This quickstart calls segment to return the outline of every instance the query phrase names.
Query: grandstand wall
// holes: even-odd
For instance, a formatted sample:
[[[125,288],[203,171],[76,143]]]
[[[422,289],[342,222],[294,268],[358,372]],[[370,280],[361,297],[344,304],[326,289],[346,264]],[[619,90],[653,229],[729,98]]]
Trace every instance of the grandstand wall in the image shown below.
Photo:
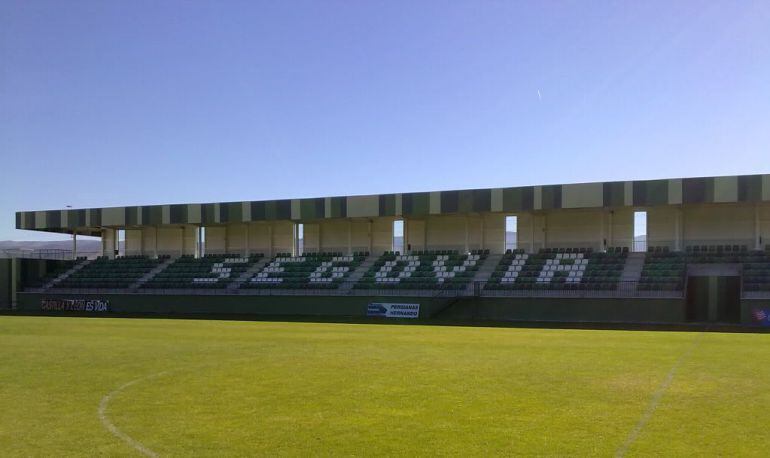
[[[11,259],[6,259],[0,258],[0,309],[10,309],[14,300],[15,295],[13,289],[14,275],[12,261]]]
[[[315,296],[202,296],[178,295],[85,294],[55,294],[19,293],[18,310],[40,313],[42,301],[46,299],[85,299],[105,301],[109,302],[109,314],[196,314],[219,315],[236,314],[274,316],[328,316],[366,318],[369,303],[399,303],[420,304],[420,319],[463,322],[472,321],[518,321],[652,323],[681,323],[685,322],[683,301],[674,299],[641,299],[633,300],[607,299],[575,299],[567,301],[556,298],[463,298],[459,299],[400,296],[372,296],[350,297]]]
[[[334,300],[357,305],[380,294],[392,301],[404,297],[454,297],[451,312],[464,316],[472,309],[480,319],[506,319],[672,322],[692,320],[683,304],[695,297],[705,297],[712,312],[697,315],[713,322],[716,310],[729,307],[729,321],[751,322],[747,301],[770,299],[770,175],[737,176],[630,181],[278,200],[18,212],[15,221],[18,229],[101,236],[105,259],[77,261],[61,279],[49,278],[47,288],[27,287],[27,293],[92,294],[97,290],[115,296],[118,303],[134,304],[133,295],[155,302],[174,297],[208,297],[193,299],[200,304],[222,300],[251,304],[301,302],[328,304]],[[635,237],[635,212],[647,213],[641,237]],[[119,231],[125,231],[125,257],[115,259]],[[515,239],[507,243],[506,219],[516,216]],[[710,277],[709,285],[725,283],[729,288],[697,287],[699,277]],[[394,239],[395,221],[403,221],[403,241]],[[330,308],[322,313],[349,313],[349,309]],[[254,310],[274,310],[260,306]]]

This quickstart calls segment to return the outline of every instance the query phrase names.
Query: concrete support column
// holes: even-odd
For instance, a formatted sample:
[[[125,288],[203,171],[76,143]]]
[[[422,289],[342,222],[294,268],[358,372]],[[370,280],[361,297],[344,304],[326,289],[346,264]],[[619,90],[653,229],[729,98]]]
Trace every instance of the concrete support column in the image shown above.
[[[483,216],[482,216],[480,220],[480,227],[481,233],[480,235],[481,249],[484,250],[486,249],[486,243],[485,224],[485,220]]]
[[[762,249],[761,230],[761,221],[760,216],[759,205],[755,203],[754,210],[754,227],[755,249],[760,250]]]
[[[605,209],[602,213],[601,224],[599,238],[599,251],[606,251],[606,224],[608,213]]]
[[[195,230],[195,239],[194,243],[195,243],[194,255],[195,259],[200,258],[201,252],[201,227],[197,226]]]
[[[248,223],[244,225],[244,256],[247,257],[250,255],[249,231],[249,225]]]
[[[181,244],[181,251],[180,255],[184,255],[186,251],[186,245],[185,228],[183,225],[181,228],[180,226]]]
[[[408,222],[408,221],[405,217],[403,220],[403,243],[404,251],[408,253],[410,244],[408,233],[409,235]]]
[[[114,259],[115,255],[115,249],[117,236],[115,230],[110,228],[102,229],[102,255],[110,259]]]
[[[469,252],[469,224],[468,215],[465,215],[464,222],[464,249],[466,253]]]
[[[155,235],[154,240],[154,257],[157,258],[159,254],[158,251],[158,228],[156,225],[154,228]]]
[[[75,260],[77,259],[77,235],[76,231],[73,231],[73,236],[72,241],[73,239],[72,252],[72,259]]]
[[[614,237],[613,233],[614,219],[614,212],[612,209],[609,213],[608,218],[608,241],[607,246],[610,247],[614,247]]]
[[[373,249],[372,232],[372,220],[368,220],[367,227],[367,241],[368,251],[371,253]]]
[[[531,213],[530,214],[530,242],[529,253],[534,253],[535,249],[535,215]]]
[[[352,255],[353,250],[352,249],[352,224],[351,220],[348,219],[347,224],[347,253],[348,255]]]
[[[224,225],[224,254],[230,253],[229,252],[229,234],[228,225]]]
[[[273,249],[274,244],[273,237],[273,225],[269,223],[267,227],[268,231],[268,251],[267,256],[269,257],[273,257]]]
[[[677,208],[675,213],[674,228],[674,251],[682,251],[682,208]]]

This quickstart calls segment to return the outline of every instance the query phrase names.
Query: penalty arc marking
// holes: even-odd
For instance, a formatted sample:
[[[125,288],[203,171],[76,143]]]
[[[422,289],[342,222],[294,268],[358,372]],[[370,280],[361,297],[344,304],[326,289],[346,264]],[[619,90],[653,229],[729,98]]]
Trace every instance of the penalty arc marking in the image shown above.
[[[145,456],[156,458],[158,454],[122,431],[112,423],[107,414],[107,409],[112,398],[126,389],[138,383],[165,375],[169,373],[165,371],[136,379],[122,385],[106,395],[101,400],[98,409],[98,415],[101,422],[106,429],[112,434],[125,442],[133,448]]]

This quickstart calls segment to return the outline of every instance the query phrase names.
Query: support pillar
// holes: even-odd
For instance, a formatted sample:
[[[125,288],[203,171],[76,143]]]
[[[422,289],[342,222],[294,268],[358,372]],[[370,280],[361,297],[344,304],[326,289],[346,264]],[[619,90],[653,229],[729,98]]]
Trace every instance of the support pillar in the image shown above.
[[[274,254],[273,253],[273,248],[274,244],[273,237],[273,225],[269,223],[267,227],[268,231],[268,254],[267,252],[268,257],[272,258]]]
[[[228,225],[224,225],[224,253],[222,254],[228,254],[229,252],[229,234]]]
[[[485,223],[485,219],[482,214],[482,216],[480,220],[480,229],[481,233],[480,236],[481,250],[485,250],[486,248],[486,238]]]
[[[73,231],[72,237],[73,242],[72,249],[72,259],[75,260],[77,259],[77,235],[76,231]]]
[[[675,212],[675,216],[674,225],[675,229],[674,240],[674,251],[682,251],[682,208],[677,208]]]
[[[409,252],[410,250],[410,244],[408,233],[409,235],[408,222],[408,221],[405,217],[403,220],[403,244],[405,252]]]
[[[348,219],[347,224],[347,253],[348,255],[352,255],[353,250],[352,249],[352,224],[351,220]]]
[[[464,222],[464,232],[465,230],[464,237],[465,235],[464,242],[464,250],[467,254],[470,250],[469,249],[469,226],[468,215],[465,215]]]
[[[606,229],[607,211],[603,209],[602,213],[601,224],[599,238],[599,251],[606,251]]]
[[[615,246],[614,241],[614,233],[613,235],[614,229],[613,231],[614,225],[614,210],[609,211],[608,220],[608,241],[607,246],[609,247],[613,247]]]
[[[368,251],[371,253],[373,251],[372,234],[372,220],[368,220],[367,231],[367,235]]]
[[[755,203],[754,210],[754,235],[755,235],[754,239],[755,250],[762,250],[761,229],[761,221],[760,216],[759,205]]]
[[[158,228],[156,225],[154,228],[155,235],[154,240],[154,257],[157,258],[159,254],[158,251]]]
[[[244,254],[245,258],[250,256],[249,229],[249,225],[248,223],[244,225]]]
[[[530,214],[530,242],[529,253],[534,253],[535,251],[535,214],[531,213]]]

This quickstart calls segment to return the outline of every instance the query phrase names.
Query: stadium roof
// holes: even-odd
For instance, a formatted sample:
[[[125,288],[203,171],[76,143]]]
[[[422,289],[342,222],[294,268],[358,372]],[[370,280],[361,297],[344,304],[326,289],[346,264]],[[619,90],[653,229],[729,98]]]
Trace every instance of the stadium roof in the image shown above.
[[[349,196],[194,204],[177,204],[16,212],[16,228],[21,229],[71,233],[76,230],[84,234],[98,234],[101,227],[129,227],[185,224],[206,225],[278,220],[306,221],[335,218],[407,217],[488,212],[521,212],[562,209],[593,208],[642,207],[665,205],[752,202],[770,201],[770,174],[752,175],[586,183],[447,191],[398,193],[360,196]]]

